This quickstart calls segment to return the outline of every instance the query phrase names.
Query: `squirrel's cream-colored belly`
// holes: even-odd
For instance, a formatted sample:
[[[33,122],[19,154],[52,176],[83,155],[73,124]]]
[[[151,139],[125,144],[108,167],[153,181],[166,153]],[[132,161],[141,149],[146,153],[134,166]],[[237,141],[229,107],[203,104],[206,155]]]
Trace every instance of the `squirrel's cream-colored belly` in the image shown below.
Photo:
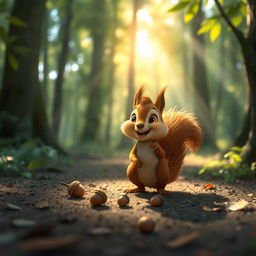
[[[159,160],[155,154],[154,150],[151,147],[152,142],[150,141],[148,142],[138,142],[137,145],[137,151],[136,153],[139,160],[143,163],[143,167],[142,168],[138,168],[138,178],[141,183],[145,186],[150,187],[156,187],[157,180],[156,177],[156,166]]]

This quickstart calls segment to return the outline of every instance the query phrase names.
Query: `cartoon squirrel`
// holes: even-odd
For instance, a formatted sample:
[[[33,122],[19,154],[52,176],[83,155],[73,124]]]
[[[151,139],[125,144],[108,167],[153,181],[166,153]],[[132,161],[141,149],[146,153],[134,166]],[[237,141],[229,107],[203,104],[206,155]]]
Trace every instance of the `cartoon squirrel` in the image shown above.
[[[182,168],[186,150],[197,151],[201,143],[202,137],[202,131],[192,114],[184,111],[171,111],[163,116],[163,112],[165,105],[164,95],[166,88],[162,89],[158,94],[154,104],[148,96],[143,96],[143,86],[137,90],[134,99],[134,108],[131,114],[130,119],[121,124],[121,129],[123,134],[131,138],[138,140],[132,149],[129,155],[130,163],[127,169],[127,175],[131,182],[137,186],[136,188],[125,189],[125,193],[140,192],[144,192],[146,187],[156,188],[158,193],[164,195],[170,193],[165,190],[166,185],[176,180]]]

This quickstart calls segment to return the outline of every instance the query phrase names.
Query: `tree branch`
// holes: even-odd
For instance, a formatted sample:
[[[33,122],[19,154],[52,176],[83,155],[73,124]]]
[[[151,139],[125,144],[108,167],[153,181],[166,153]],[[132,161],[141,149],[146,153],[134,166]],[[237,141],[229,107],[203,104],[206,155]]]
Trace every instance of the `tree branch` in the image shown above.
[[[237,38],[240,44],[242,45],[244,43],[244,39],[245,39],[243,34],[240,30],[235,27],[228,16],[225,12],[222,6],[219,1],[220,0],[214,0],[215,3],[220,13],[224,19],[225,21],[231,29]]]

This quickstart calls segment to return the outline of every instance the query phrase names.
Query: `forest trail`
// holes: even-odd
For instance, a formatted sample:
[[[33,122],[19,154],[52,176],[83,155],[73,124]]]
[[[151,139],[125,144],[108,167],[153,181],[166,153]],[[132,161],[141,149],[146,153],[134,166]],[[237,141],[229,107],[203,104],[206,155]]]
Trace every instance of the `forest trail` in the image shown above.
[[[210,182],[199,179],[202,178],[195,175],[197,167],[186,165],[181,177],[166,188],[173,192],[164,198],[164,204],[160,207],[151,207],[148,201],[156,193],[152,190],[147,190],[147,193],[129,194],[130,202],[129,207],[121,208],[117,205],[117,199],[125,188],[132,186],[125,175],[127,160],[119,159],[105,159],[83,160],[79,159],[74,166],[67,166],[62,173],[38,173],[36,178],[31,180],[0,177],[0,200],[17,205],[22,209],[14,210],[0,208],[0,256],[26,255],[32,252],[41,253],[47,251],[47,255],[148,255],[194,255],[198,256],[225,255],[252,255],[256,253],[256,199],[255,195],[256,185],[249,182],[240,182],[236,184],[224,184],[223,182],[211,181],[216,188],[207,190],[204,186]],[[76,199],[68,197],[66,189],[60,182],[70,182],[74,180],[80,180],[86,190],[84,199]],[[156,230],[150,234],[141,234],[136,224],[139,217],[144,215],[153,217],[156,221]],[[107,193],[108,199],[105,206],[95,208],[91,207],[89,200],[91,192],[96,189],[101,189]],[[215,203],[238,201],[244,199],[249,203],[246,208],[239,211],[228,211],[225,206],[216,206]],[[25,219],[20,222],[16,219]]]

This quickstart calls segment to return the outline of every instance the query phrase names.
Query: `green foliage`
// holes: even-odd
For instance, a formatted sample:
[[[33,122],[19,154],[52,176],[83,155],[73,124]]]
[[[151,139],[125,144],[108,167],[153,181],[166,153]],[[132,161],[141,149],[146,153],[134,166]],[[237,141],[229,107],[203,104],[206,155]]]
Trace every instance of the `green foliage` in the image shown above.
[[[8,49],[8,53],[7,57],[9,65],[16,71],[17,71],[19,67],[19,63],[17,57],[14,55],[19,54],[25,57],[29,49],[23,46],[16,44],[16,41],[19,39],[15,36],[8,36],[8,25],[13,25],[19,27],[23,27],[23,28],[27,27],[27,24],[23,21],[17,17],[11,16],[9,13],[8,7],[4,2],[0,2],[0,39]]]
[[[30,178],[34,176],[34,171],[38,170],[42,170],[50,168],[52,163],[58,161],[58,155],[55,149],[48,146],[42,144],[36,140],[32,140],[21,144],[18,146],[11,146],[3,147],[6,141],[3,141],[0,145],[2,145],[2,148],[0,148],[0,174],[4,175],[19,176]]]
[[[10,22],[10,24],[20,27],[26,27],[27,25],[25,22],[18,18],[13,16],[9,16],[5,18]]]
[[[216,177],[223,177],[226,182],[232,182],[236,179],[238,178],[249,177],[256,177],[256,162],[252,163],[252,165],[250,166],[245,165],[242,160],[243,150],[244,149],[236,146],[231,148],[229,152],[228,152],[224,155],[223,159],[212,161],[204,165],[202,169],[200,169],[198,174],[201,175],[205,173],[206,172],[210,174],[211,176]]]
[[[224,5],[224,1],[218,0],[222,6],[224,11],[227,15],[231,21],[234,26],[237,27],[241,25],[246,15],[247,10],[245,1],[235,1],[229,4]],[[199,35],[209,33],[210,39],[213,43],[221,34],[221,20],[223,19],[222,15],[218,14],[210,17],[205,18],[205,19],[202,23],[200,28],[198,32]],[[197,0],[181,0],[167,11],[171,12],[183,10],[185,11],[184,16],[184,22],[188,22],[192,21],[198,12],[201,7],[201,1]],[[205,6],[208,6],[208,1],[204,0]],[[214,4],[213,10],[215,6]]]

